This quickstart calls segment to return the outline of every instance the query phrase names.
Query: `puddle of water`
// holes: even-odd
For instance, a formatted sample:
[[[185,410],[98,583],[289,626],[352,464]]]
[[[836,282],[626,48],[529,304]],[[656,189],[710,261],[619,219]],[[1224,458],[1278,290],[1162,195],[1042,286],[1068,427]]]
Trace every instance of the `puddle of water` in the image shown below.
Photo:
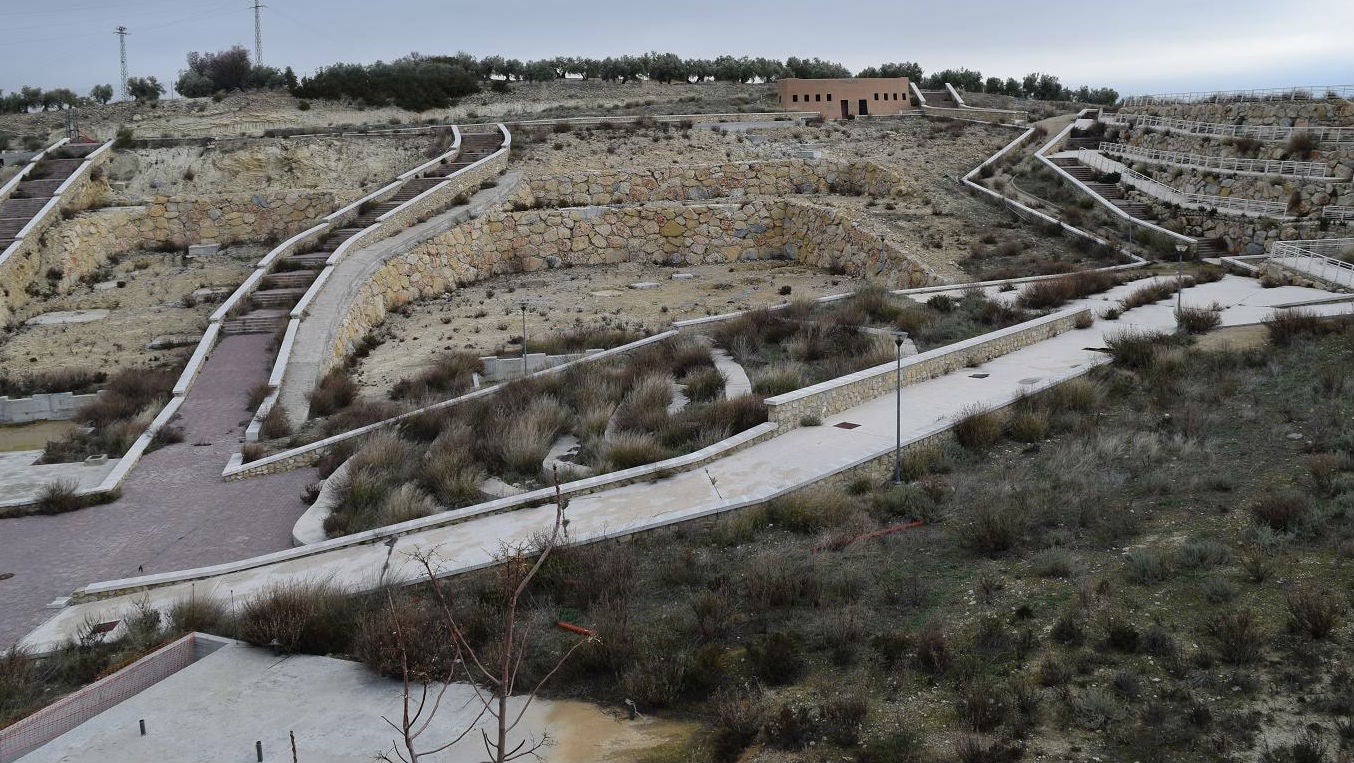
[[[563,700],[551,702],[546,720],[556,743],[545,751],[544,758],[550,763],[602,763],[632,761],[641,753],[659,746],[682,741],[697,730],[697,724],[644,717],[631,721],[622,713],[612,713],[587,702]]]
[[[0,426],[0,452],[35,450],[44,449],[48,441],[60,439],[79,426],[73,421],[40,421],[27,424]]]

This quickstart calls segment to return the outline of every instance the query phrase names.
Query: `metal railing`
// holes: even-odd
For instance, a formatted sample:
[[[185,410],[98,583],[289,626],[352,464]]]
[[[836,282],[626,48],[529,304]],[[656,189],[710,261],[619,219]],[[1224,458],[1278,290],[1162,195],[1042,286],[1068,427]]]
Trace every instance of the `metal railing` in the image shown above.
[[[1322,240],[1279,242],[1273,244],[1266,262],[1299,274],[1348,288],[1354,288],[1354,264],[1337,257],[1354,256],[1354,239],[1320,239]]]
[[[1345,221],[1354,221],[1354,207],[1344,206],[1329,205],[1322,208],[1321,218]]]
[[[1218,170],[1224,172],[1334,180],[1339,179],[1327,174],[1329,169],[1325,163],[1278,160],[1252,159],[1192,154],[1119,143],[1101,142],[1098,150],[1102,153],[1150,163]]]
[[[1232,103],[1266,101],[1294,101],[1344,99],[1354,97],[1354,85],[1319,85],[1261,89],[1220,91],[1200,91],[1130,96],[1123,99],[1122,105],[1162,105],[1212,103]]]
[[[1081,163],[1107,173],[1118,173],[1124,183],[1164,202],[1190,208],[1251,216],[1262,216],[1287,219],[1287,205],[1283,203],[1241,198],[1214,196],[1180,191],[1136,172],[1120,163],[1089,149],[1079,149],[1076,156]]]
[[[1297,134],[1303,134],[1320,143],[1354,143],[1354,127],[1332,127],[1320,126],[1292,127],[1276,125],[1230,124],[1203,122],[1143,114],[1107,113],[1102,111],[1099,121],[1116,126],[1132,126],[1161,129],[1173,133],[1231,138],[1248,138],[1269,142],[1285,142]]]

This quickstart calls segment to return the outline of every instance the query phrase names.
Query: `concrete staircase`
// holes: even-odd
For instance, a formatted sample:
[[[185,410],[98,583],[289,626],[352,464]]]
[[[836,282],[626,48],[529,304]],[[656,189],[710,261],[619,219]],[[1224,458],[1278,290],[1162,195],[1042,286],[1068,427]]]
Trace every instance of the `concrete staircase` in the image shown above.
[[[921,92],[925,99],[926,105],[930,107],[947,108],[960,108],[947,89],[941,89],[939,90],[922,90]]]
[[[1070,175],[1083,183],[1089,188],[1126,213],[1135,218],[1151,221],[1150,209],[1146,205],[1129,199],[1122,189],[1116,184],[1103,183],[1095,180],[1099,173],[1094,169],[1080,163],[1077,159],[1069,157],[1058,157],[1051,160]]]
[[[393,196],[385,201],[365,204],[359,210],[358,216],[344,227],[332,231],[317,243],[315,250],[292,254],[280,261],[278,269],[262,280],[260,289],[253,293],[249,303],[251,311],[223,323],[224,333],[270,333],[278,331],[287,322],[290,311],[300,300],[334,253],[345,242],[376,224],[381,216],[443,182],[451,174],[497,151],[502,146],[502,133],[495,132],[463,135],[460,150],[455,159],[439,165],[417,177],[406,180]]]
[[[101,145],[97,143],[63,145],[40,161],[17,186],[9,198],[0,203],[0,252],[11,245],[16,239],[18,233],[42,210],[55,194],[58,188],[81,166],[85,157]]]

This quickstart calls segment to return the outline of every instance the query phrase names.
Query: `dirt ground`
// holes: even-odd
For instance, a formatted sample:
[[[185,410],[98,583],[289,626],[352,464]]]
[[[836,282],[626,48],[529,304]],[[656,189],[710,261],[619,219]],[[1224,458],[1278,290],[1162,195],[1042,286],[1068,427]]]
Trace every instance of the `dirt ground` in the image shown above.
[[[415,303],[403,314],[392,314],[378,333],[387,340],[356,368],[355,376],[367,396],[382,397],[400,379],[414,374],[422,364],[444,351],[465,350],[486,356],[496,354],[514,338],[521,336],[521,302],[528,301],[527,337],[537,332],[556,333],[582,325],[603,325],[655,332],[667,329],[674,321],[777,304],[791,299],[849,292],[864,280],[834,275],[787,260],[674,268],[642,263],[629,263],[613,266],[582,267],[494,277],[440,298]],[[631,289],[630,283],[658,283],[657,289]],[[689,280],[672,279],[678,272],[695,276]],[[779,294],[787,286],[790,295]]]
[[[69,293],[28,304],[21,318],[31,319],[60,312],[107,310],[107,316],[92,321],[61,323],[24,323],[13,333],[0,337],[0,365],[10,377],[66,369],[90,369],[111,372],[130,366],[171,365],[179,355],[192,348],[148,350],[147,344],[157,337],[173,335],[200,336],[217,304],[251,273],[255,264],[267,251],[266,246],[242,245],[224,249],[213,257],[184,260],[177,254],[141,252],[123,256],[116,265],[107,266],[89,283]],[[199,289],[222,290],[216,299],[198,299],[192,307],[185,307],[184,297]]]
[[[43,449],[49,441],[61,439],[64,435],[77,427],[73,421],[40,421],[27,424],[0,426],[0,452],[4,452]]]

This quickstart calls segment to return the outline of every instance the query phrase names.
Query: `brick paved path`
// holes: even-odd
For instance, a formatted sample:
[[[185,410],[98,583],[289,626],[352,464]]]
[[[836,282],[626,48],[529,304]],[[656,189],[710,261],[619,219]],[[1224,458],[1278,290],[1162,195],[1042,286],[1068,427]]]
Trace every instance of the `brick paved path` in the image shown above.
[[[149,574],[241,559],[291,547],[291,527],[306,507],[298,498],[305,484],[316,478],[311,469],[240,482],[225,483],[219,475],[230,455],[237,451],[250,415],[246,408],[248,389],[266,378],[271,357],[268,334],[227,335],[211,355],[181,409],[177,424],[185,429],[185,442],[167,446],[144,457],[125,482],[123,498],[116,502],[62,515],[0,519],[0,574],[13,573],[14,577],[0,581],[0,650],[55,613],[44,606],[90,581],[135,576],[140,565]]]

